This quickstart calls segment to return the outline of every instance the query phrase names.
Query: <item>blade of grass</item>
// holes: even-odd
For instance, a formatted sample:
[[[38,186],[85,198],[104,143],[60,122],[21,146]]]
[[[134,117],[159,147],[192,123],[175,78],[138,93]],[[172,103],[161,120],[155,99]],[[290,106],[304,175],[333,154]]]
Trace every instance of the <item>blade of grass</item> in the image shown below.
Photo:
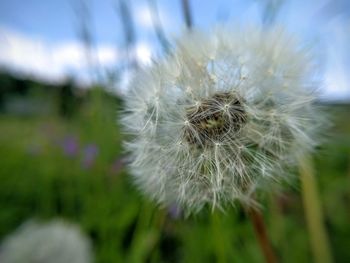
[[[320,263],[332,263],[333,261],[328,238],[324,225],[324,220],[320,202],[318,196],[316,181],[314,175],[314,169],[312,160],[311,156],[305,156],[299,160],[300,179],[302,186],[302,194],[305,214],[309,232],[312,251],[314,256],[315,262]]]

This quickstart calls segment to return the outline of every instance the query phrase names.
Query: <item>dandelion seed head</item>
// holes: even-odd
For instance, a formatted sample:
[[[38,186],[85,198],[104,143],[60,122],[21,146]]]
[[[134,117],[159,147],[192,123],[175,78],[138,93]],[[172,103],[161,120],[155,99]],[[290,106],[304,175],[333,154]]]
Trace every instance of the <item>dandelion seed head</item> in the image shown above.
[[[45,263],[49,262],[54,263],[64,263],[68,262],[85,263],[93,262],[91,241],[75,226],[62,221],[57,220],[46,223],[41,223],[32,220],[26,222],[13,233],[4,239],[0,248],[0,261],[3,263],[25,263],[30,262],[41,263]]]
[[[322,126],[321,116],[313,103],[316,98],[314,71],[314,64],[308,52],[301,48],[297,41],[280,29],[273,29],[266,31],[255,29],[243,30],[234,32],[220,29],[208,35],[197,32],[185,35],[178,40],[176,51],[161,61],[144,70],[132,81],[129,91],[125,98],[126,108],[121,120],[126,132],[132,135],[125,147],[130,154],[130,169],[136,183],[140,189],[161,204],[167,206],[175,203],[186,211],[195,212],[207,205],[213,208],[220,208],[237,200],[249,203],[252,194],[263,186],[272,184],[288,177],[287,168],[294,165],[299,156],[313,149],[317,144],[318,133]]]

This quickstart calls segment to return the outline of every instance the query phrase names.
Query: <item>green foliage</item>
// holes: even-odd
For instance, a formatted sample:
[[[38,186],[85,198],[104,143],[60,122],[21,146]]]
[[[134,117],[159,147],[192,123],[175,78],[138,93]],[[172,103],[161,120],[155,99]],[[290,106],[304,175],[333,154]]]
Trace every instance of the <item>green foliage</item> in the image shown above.
[[[24,118],[5,115],[0,116],[0,239],[12,231],[28,218],[36,217],[49,219],[59,217],[78,223],[93,240],[97,262],[224,262],[264,262],[251,225],[239,206],[229,209],[225,213],[205,211],[199,215],[188,218],[177,217],[168,208],[160,209],[138,193],[121,164],[122,156],[122,137],[117,121],[117,112],[121,104],[100,89],[94,89],[71,118],[63,119],[58,115]],[[316,171],[331,244],[337,262],[348,262],[350,258],[349,245],[350,227],[349,223],[350,177],[350,132],[345,113],[336,120],[335,135],[316,157]],[[311,262],[312,258],[298,186],[288,188],[282,193],[272,193],[264,202],[264,215],[272,241],[282,262]],[[98,149],[91,161],[85,164],[86,150],[88,145],[93,145]],[[64,139],[73,136],[77,142],[70,152],[64,149]],[[337,108],[337,112],[346,112],[347,108]]]

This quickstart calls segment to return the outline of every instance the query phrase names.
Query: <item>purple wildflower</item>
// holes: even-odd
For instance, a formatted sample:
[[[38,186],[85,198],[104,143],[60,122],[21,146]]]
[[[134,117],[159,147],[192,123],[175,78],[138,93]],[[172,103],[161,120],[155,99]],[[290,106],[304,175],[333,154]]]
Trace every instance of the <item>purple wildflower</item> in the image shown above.
[[[87,169],[93,166],[95,162],[95,160],[99,152],[99,149],[97,145],[95,144],[90,144],[84,147],[83,154],[82,164],[83,168]]]
[[[79,144],[77,138],[74,136],[68,136],[63,139],[63,140],[60,144],[61,147],[65,155],[69,157],[73,157],[77,155],[79,150]]]

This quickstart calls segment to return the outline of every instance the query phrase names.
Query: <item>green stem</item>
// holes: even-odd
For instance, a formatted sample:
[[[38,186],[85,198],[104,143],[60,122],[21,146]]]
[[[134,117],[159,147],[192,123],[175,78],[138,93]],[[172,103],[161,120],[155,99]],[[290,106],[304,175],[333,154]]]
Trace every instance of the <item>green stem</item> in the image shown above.
[[[328,238],[324,225],[324,220],[320,202],[318,196],[316,181],[314,175],[314,170],[311,156],[303,156],[299,161],[300,176],[302,187],[302,194],[305,214],[309,232],[311,245],[315,261],[315,262],[320,263],[332,263],[333,261]]]
[[[136,226],[133,234],[131,243],[130,248],[126,262],[143,262],[146,257],[150,247],[155,243],[155,239],[153,233],[155,232],[150,227],[153,215],[154,215],[154,209],[148,202],[143,202],[141,205],[140,210],[136,224]]]
[[[225,238],[225,234],[222,230],[221,225],[222,227],[222,223],[217,212],[213,212],[211,216],[211,220],[212,230],[214,245],[214,251],[217,263],[223,263],[227,262],[226,258],[225,247],[226,249]]]

